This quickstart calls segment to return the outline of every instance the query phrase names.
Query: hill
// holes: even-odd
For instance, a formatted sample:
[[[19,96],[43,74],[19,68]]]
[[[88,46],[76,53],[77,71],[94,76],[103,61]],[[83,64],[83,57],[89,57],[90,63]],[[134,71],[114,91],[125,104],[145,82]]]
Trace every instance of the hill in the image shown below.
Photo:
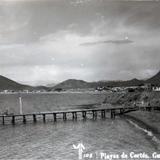
[[[46,87],[51,87],[51,88],[57,85],[56,83],[49,83],[51,84],[47,84]]]
[[[14,81],[3,76],[0,76],[0,90],[13,90],[17,91],[20,90],[29,89],[32,87],[25,85],[21,84]]]
[[[139,80],[135,78],[136,79],[133,79],[125,81],[113,81],[108,83],[107,85],[113,87],[124,87],[137,86],[144,84],[144,81],[143,80]]]
[[[145,81],[148,83],[151,83],[153,85],[160,86],[160,70],[157,74]]]
[[[67,89],[74,89],[81,88],[79,89],[86,88],[93,88],[106,86],[107,87],[123,87],[121,86],[127,87],[132,86],[136,86],[140,85],[144,83],[143,81],[137,79],[133,79],[128,81],[105,81],[91,82],[87,82],[82,80],[70,79],[65,81],[64,81],[61,83],[53,87],[54,89],[58,88]]]
[[[86,88],[90,88],[90,83],[86,82],[87,81],[72,79],[67,79],[69,80],[63,81],[64,82],[57,84],[59,85],[54,86],[53,89],[61,88],[64,89],[71,89]]]

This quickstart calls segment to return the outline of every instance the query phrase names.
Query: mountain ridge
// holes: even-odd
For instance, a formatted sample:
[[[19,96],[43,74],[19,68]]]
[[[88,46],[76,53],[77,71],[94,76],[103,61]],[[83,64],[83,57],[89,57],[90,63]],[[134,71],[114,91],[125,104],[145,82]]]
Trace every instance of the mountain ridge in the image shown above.
[[[11,79],[7,78],[4,76],[0,75],[0,91],[7,90],[19,91],[22,90],[31,90],[29,91],[38,90],[43,90],[41,89],[45,90],[48,90],[48,87],[44,86],[37,86],[35,87],[19,83]]]
[[[22,84],[19,83],[15,81],[5,77],[1,75],[0,76],[0,90],[20,90],[30,88],[30,86]]]
[[[69,79],[65,81],[64,81],[53,87],[53,89],[59,88],[66,89],[75,89],[80,88],[78,89],[87,88],[93,88],[106,86],[107,87],[117,87],[120,86],[118,87],[126,86],[124,87],[134,86],[138,86],[143,84],[144,82],[144,81],[136,79],[134,79],[126,81],[104,81],[92,82],[88,82],[81,80],[73,79]]]
[[[62,82],[57,85],[56,84],[53,88],[71,89],[80,88],[95,88],[99,86],[101,87],[105,86],[106,87],[124,87],[139,86],[143,85],[147,83],[149,83],[153,85],[160,86],[160,70],[159,72],[150,78],[145,80],[140,80],[136,78],[134,78],[130,80],[122,81],[124,80],[114,81],[105,81],[91,82],[81,81],[83,80],[70,79],[67,80]],[[71,80],[72,80],[72,85],[70,82],[70,87],[66,87],[69,80],[71,83]],[[75,88],[75,84],[77,84],[76,86]],[[82,85],[85,84],[84,86]]]
[[[88,84],[90,83],[83,80],[71,79],[67,79],[69,80],[66,80],[60,83],[53,87],[53,89],[58,88],[68,89],[83,88],[88,88]]]
[[[48,91],[51,90],[55,90],[56,88],[69,89],[80,89],[102,87],[123,87],[138,86],[145,85],[143,84],[149,83],[153,85],[160,86],[160,70],[159,72],[150,78],[146,80],[140,80],[135,78],[130,80],[124,81],[105,81],[91,82],[87,82],[83,80],[73,79],[69,79],[62,82],[52,87],[44,86],[37,86],[35,87],[23,84],[21,84],[15,81],[5,77],[1,75],[0,76],[0,90],[12,90],[16,91],[23,90],[44,90]]]
[[[150,83],[154,85],[160,86],[160,70],[157,74],[145,81],[148,83]]]

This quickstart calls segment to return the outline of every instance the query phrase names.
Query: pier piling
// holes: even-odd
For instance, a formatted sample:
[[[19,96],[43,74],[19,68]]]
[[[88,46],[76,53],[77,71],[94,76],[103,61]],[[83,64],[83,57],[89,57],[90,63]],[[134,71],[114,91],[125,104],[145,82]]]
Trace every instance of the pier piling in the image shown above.
[[[115,119],[115,110],[113,108],[111,111],[111,119]]]
[[[4,116],[2,116],[2,123],[4,126],[5,123]]]
[[[123,115],[124,113],[124,108],[121,108],[120,110],[120,114]]]
[[[77,120],[77,112],[75,112],[75,120]]]
[[[26,117],[27,116],[23,115],[23,122],[25,125],[26,121]]]
[[[72,118],[73,120],[77,120],[77,112],[72,112]]]
[[[56,113],[53,113],[54,121],[55,123],[57,120]]]
[[[93,118],[94,119],[98,118],[97,117],[97,111],[92,110]]]
[[[33,114],[33,122],[36,123],[37,119],[36,120],[36,116],[37,115]]]
[[[75,119],[74,112],[72,112],[72,119],[74,120]]]
[[[101,110],[101,118],[104,119],[105,117],[105,110]]]
[[[86,111],[82,111],[82,115],[83,119],[86,119]]]
[[[46,116],[47,115],[43,114],[43,121],[45,124],[46,120]]]
[[[12,119],[12,123],[14,126],[15,122],[15,116],[13,114]]]
[[[66,113],[63,113],[63,120],[66,121],[67,119]]]

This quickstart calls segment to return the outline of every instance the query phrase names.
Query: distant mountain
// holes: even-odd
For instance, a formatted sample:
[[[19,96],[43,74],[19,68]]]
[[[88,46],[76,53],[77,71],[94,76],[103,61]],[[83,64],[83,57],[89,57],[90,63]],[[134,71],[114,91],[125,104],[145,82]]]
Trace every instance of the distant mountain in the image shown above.
[[[24,85],[16,82],[12,80],[0,75],[0,90],[17,90],[15,91],[20,90],[29,89],[32,87],[30,86]]]
[[[152,83],[150,84],[155,85],[160,86],[160,70],[157,74],[147,80],[146,79],[146,83]]]
[[[61,88],[64,89],[70,89],[85,88],[89,88],[90,85],[91,84],[82,80],[71,79],[67,79],[69,80],[63,81],[64,82],[57,84],[59,85],[54,86],[53,89]]]
[[[15,91],[26,90],[32,91],[41,90],[49,91],[50,89],[49,87],[43,86],[34,86],[34,87],[32,86],[21,84],[14,81],[10,79],[0,75],[0,91],[5,90],[11,90]]]
[[[46,87],[53,87],[57,85],[56,83],[50,83],[52,84],[47,84]]]
[[[32,90],[40,90],[43,91],[41,90],[46,91],[50,91],[50,87],[42,86],[35,86],[37,87],[32,87]]]
[[[124,81],[115,82],[111,82],[107,85],[112,86],[113,86],[116,87],[114,86],[121,87],[125,87],[134,86],[138,86],[144,84],[144,81],[140,80],[139,80],[135,78],[135,79]]]
[[[52,87],[48,86],[40,86],[34,87],[27,85],[21,84],[14,81],[3,76],[0,76],[0,91],[3,90],[12,90],[16,91],[23,90],[43,90],[48,91],[56,89],[76,89],[81,88],[79,89],[88,88],[105,87],[123,87],[138,86],[142,85],[146,83],[150,83],[154,85],[160,86],[160,72],[157,73],[157,74],[150,78],[146,80],[140,80],[136,79],[136,78],[131,80],[125,81],[106,81],[90,82],[82,81],[84,80],[69,79],[58,84]]]
[[[106,81],[92,82],[91,81],[90,86],[94,87],[94,88],[98,86],[103,87],[101,86],[112,87],[125,87],[134,86],[138,86],[144,84],[144,81],[136,79],[131,79],[133,80],[123,81],[108,81],[104,82]]]
[[[127,81],[105,81],[91,82],[87,82],[82,80],[70,79],[68,80],[67,80],[53,87],[54,89],[58,88],[67,89],[86,88],[93,88],[106,86],[107,87],[120,87],[124,86],[125,87],[134,86],[138,86],[144,84],[144,81],[136,79],[134,79]]]

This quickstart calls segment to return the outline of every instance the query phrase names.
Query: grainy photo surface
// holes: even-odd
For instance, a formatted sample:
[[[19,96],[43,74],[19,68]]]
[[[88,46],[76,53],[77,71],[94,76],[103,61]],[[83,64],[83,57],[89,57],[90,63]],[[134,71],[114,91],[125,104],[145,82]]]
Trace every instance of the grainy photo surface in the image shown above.
[[[30,159],[55,160],[160,160],[160,19],[160,0],[0,0],[0,159],[5,160],[26,160]]]

